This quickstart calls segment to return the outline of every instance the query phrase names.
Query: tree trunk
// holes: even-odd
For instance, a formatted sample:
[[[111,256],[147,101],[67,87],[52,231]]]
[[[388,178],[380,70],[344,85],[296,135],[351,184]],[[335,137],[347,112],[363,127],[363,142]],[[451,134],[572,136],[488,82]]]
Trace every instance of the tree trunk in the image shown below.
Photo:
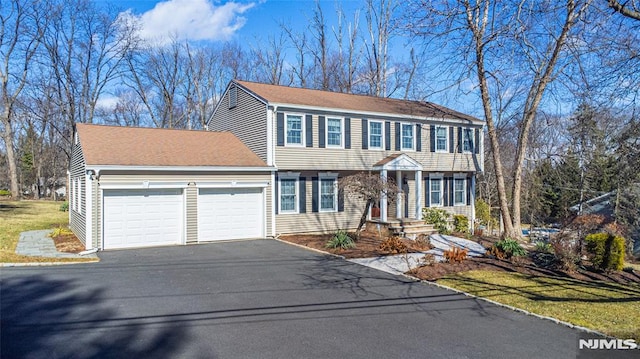
[[[10,120],[7,118],[3,118],[4,128],[2,135],[5,145],[7,153],[7,160],[9,169],[10,185],[10,189],[12,197],[17,200],[21,198],[19,188],[18,173],[13,140],[13,132]],[[8,116],[10,110],[5,107],[5,116]]]
[[[370,198],[366,203],[365,206],[365,208],[362,215],[358,226],[356,232],[357,235],[359,236],[360,233],[362,228],[366,222],[366,219],[370,208],[373,202]]]

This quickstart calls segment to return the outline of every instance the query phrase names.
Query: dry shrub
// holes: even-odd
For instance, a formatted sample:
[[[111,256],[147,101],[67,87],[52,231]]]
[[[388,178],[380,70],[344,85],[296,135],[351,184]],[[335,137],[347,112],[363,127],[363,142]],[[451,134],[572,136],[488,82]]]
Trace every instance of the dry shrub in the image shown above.
[[[431,266],[436,263],[436,258],[434,254],[430,253],[426,253],[422,258],[421,261],[421,265],[424,266]]]
[[[551,237],[550,242],[554,254],[555,264],[559,269],[567,271],[574,271],[580,259],[580,255],[577,253],[578,241],[566,232],[563,232]]]
[[[379,249],[384,252],[389,253],[408,253],[408,248],[404,242],[402,241],[400,237],[394,236],[386,239],[380,244]]]
[[[505,259],[506,257],[506,253],[496,246],[494,245],[492,245],[487,251],[486,253],[487,255],[495,257],[499,259]]]
[[[456,263],[461,262],[467,258],[468,250],[466,249],[462,249],[456,246],[453,246],[450,250],[446,250],[443,252],[443,256],[445,260],[445,262],[450,263]]]

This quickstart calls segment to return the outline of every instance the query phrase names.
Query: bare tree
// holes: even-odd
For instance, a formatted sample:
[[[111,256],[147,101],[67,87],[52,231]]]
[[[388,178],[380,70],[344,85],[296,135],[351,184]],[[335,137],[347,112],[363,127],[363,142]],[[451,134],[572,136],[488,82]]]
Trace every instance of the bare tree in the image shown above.
[[[28,83],[31,68],[40,43],[45,18],[40,11],[39,3],[26,0],[11,0],[7,6],[0,6],[0,53],[2,64],[0,70],[0,81],[2,105],[2,138],[6,148],[10,182],[10,190],[13,198],[20,199],[20,193],[17,161],[14,140],[15,123],[17,120],[15,112],[20,94]]]
[[[366,204],[364,209],[356,231],[359,234],[366,221],[366,218],[370,208],[383,194],[387,199],[392,204],[400,190],[393,180],[389,178],[385,179],[378,174],[367,172],[361,172],[341,178],[338,183],[338,188],[343,191],[348,196],[355,199],[363,200]]]
[[[285,35],[281,33],[278,37],[270,37],[264,46],[262,41],[256,41],[257,45],[251,52],[251,56],[254,60],[255,80],[269,84],[282,85],[289,85],[293,82],[291,76],[287,76],[287,72],[285,68],[285,50],[286,42]]]
[[[623,15],[630,18],[640,21],[640,1],[636,0],[628,0],[623,3],[619,1],[615,0],[607,0],[608,6]]]
[[[369,83],[369,94],[378,97],[386,97],[388,94],[389,56],[389,43],[393,36],[396,29],[393,16],[399,4],[394,0],[367,0],[365,16],[366,17],[369,41],[365,47],[365,59],[367,63],[367,75]]]
[[[590,0],[580,1],[568,0],[560,4],[549,1],[534,2],[520,1],[495,2],[491,0],[461,0],[447,2],[442,8],[424,0],[421,6],[415,10],[420,13],[417,25],[410,26],[418,34],[447,35],[449,41],[461,41],[454,47],[456,66],[467,65],[461,72],[474,75],[486,120],[500,208],[505,226],[505,236],[516,238],[521,236],[521,198],[523,171],[531,127],[548,86],[555,80],[568,58],[567,47],[570,38],[577,35],[574,28],[590,5]],[[519,113],[516,130],[517,137],[512,175],[513,184],[510,194],[507,190],[504,169],[492,95],[498,86],[507,86],[512,80],[526,89],[526,94],[519,102]],[[434,32],[426,26],[433,26],[438,29]],[[504,97],[506,92],[500,91],[499,96]]]

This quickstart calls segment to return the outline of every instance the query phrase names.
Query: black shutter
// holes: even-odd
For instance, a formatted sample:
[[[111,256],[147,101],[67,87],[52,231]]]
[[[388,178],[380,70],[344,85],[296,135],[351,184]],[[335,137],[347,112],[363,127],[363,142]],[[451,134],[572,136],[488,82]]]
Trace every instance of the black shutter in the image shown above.
[[[305,123],[306,127],[305,131],[306,133],[306,147],[313,147],[313,142],[312,121],[312,115],[306,115],[306,119]]]
[[[319,138],[319,147],[321,148],[325,148],[325,117],[323,116],[319,116],[319,134],[318,132]]]
[[[364,119],[360,120],[362,121],[362,149],[368,149],[368,123],[367,119],[362,118]]]
[[[458,153],[462,153],[463,151],[463,131],[462,127],[458,127],[458,137],[457,135],[458,141]]]
[[[395,149],[396,151],[400,151],[401,147],[400,148],[401,138],[401,125],[399,122],[395,122]]]
[[[455,202],[454,201],[454,185],[455,179],[453,178],[449,178],[449,200],[450,206],[454,206]]]
[[[421,124],[416,124],[416,135],[415,133],[416,141],[416,151],[420,152],[421,151],[422,151],[421,127]]]
[[[475,138],[474,143],[473,145],[475,154],[479,154],[480,150],[480,129],[475,129]]]
[[[431,207],[430,198],[430,193],[431,187],[430,178],[426,178],[424,182],[425,182],[425,206],[427,207]]]
[[[300,177],[299,180],[299,187],[298,191],[299,197],[298,199],[299,203],[299,213],[306,213],[306,178],[304,177]]]
[[[443,206],[447,207],[448,205],[449,207],[449,198],[448,191],[449,179],[448,177],[444,177],[442,181],[442,186],[441,190],[443,202]]]
[[[467,195],[466,204],[469,205],[471,204],[471,179],[469,176],[466,180],[466,193]]]
[[[284,133],[285,132],[284,127],[284,113],[278,112],[277,115],[277,146],[284,146],[285,142],[285,138]]]
[[[318,201],[319,193],[319,188],[318,177],[312,177],[312,212],[318,212],[319,210],[319,205]]]
[[[391,150],[391,123],[388,121],[386,121],[385,124],[385,149],[387,150]]]
[[[454,127],[450,126],[452,127],[449,127],[449,141],[450,147],[449,151],[450,153],[454,153],[455,142],[454,141]]]
[[[430,152],[435,152],[436,150],[436,126],[434,125],[430,125]]]
[[[275,204],[274,202],[275,210],[275,214],[278,214],[279,212],[279,199],[280,201],[279,194],[279,179],[277,173],[275,175]]]
[[[338,192],[338,212],[344,212],[344,191],[341,189],[339,189]]]
[[[345,133],[345,149],[350,149],[351,147],[351,125],[350,118],[346,118],[344,119]]]

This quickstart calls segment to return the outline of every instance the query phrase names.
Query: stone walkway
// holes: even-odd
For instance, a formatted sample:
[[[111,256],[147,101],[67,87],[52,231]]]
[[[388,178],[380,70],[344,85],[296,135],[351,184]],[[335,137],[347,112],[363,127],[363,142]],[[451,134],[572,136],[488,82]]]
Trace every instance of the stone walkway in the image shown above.
[[[422,259],[427,252],[433,254],[436,261],[440,262],[444,260],[443,256],[443,252],[450,249],[455,246],[468,250],[468,256],[482,256],[485,252],[484,247],[478,243],[469,240],[447,235],[435,234],[430,236],[430,242],[436,248],[420,253],[412,253],[390,256],[384,256],[369,258],[360,258],[348,259],[348,261],[380,270],[392,274],[402,274],[407,272],[411,269],[418,267]]]
[[[28,256],[59,258],[97,258],[97,255],[94,253],[82,256],[78,254],[70,253],[58,252],[56,248],[53,240],[49,235],[53,230],[35,230],[21,233],[16,249],[16,254]]]

